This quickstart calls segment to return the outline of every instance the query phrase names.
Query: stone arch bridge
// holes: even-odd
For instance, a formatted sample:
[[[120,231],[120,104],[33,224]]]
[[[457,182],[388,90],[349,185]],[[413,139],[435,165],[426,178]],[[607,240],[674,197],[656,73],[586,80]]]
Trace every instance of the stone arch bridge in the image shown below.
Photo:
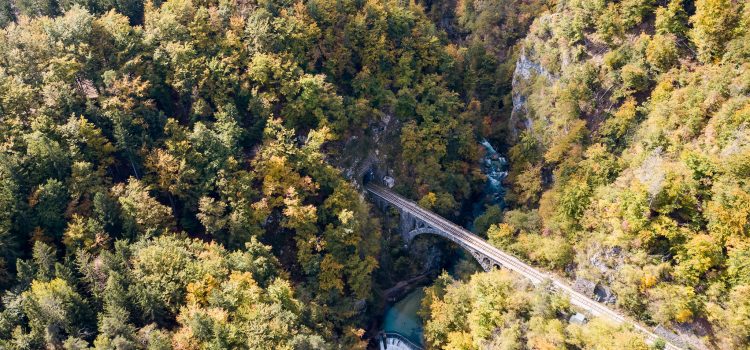
[[[423,234],[431,234],[443,237],[454,242],[470,253],[486,271],[495,268],[506,268],[520,275],[537,285],[549,280],[552,289],[569,295],[571,304],[585,311],[593,316],[606,318],[617,324],[626,323],[645,334],[648,341],[652,343],[660,338],[647,328],[583,294],[573,289],[563,280],[553,275],[538,270],[492,245],[480,237],[440,216],[397,194],[384,187],[370,182],[364,185],[373,202],[384,212],[391,206],[400,213],[400,232],[405,241],[409,243],[417,236]],[[667,340],[665,349],[672,350],[682,349],[681,345],[671,340]]]

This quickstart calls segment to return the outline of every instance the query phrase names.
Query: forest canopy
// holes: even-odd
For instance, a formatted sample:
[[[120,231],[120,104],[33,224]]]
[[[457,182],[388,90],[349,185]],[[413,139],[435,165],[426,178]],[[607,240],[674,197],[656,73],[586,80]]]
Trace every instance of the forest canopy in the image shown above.
[[[516,126],[509,152],[511,169],[508,201],[515,202],[487,235],[496,244],[541,265],[611,288],[618,307],[647,324],[676,328],[714,348],[737,349],[750,345],[747,294],[747,252],[750,245],[748,167],[748,120],[750,7],[743,1],[717,0],[625,1],[583,1],[560,1],[556,10],[538,16],[521,45],[523,70],[514,81],[514,110],[511,121]]]
[[[330,342],[346,348],[362,347],[362,307],[372,299],[372,277],[380,247],[380,227],[356,190],[327,159],[337,153],[325,145],[365,133],[369,122],[395,110],[429,109],[419,119],[410,112],[397,114],[416,133],[438,133],[430,127],[461,107],[460,99],[447,88],[441,72],[450,64],[436,29],[419,8],[374,2],[247,3],[172,1],[161,3],[104,3],[32,2],[4,3],[4,28],[0,36],[0,105],[3,158],[0,173],[2,284],[4,292],[0,331],[3,347],[123,347],[316,348]],[[427,138],[410,147],[427,150]],[[474,145],[470,133],[463,142]]]
[[[362,168],[373,162],[396,181],[393,190],[458,223],[473,222],[476,233],[535,266],[609,290],[615,309],[647,325],[672,329],[695,344],[736,350],[750,345],[750,14],[750,5],[738,0],[406,0],[0,0],[0,347],[11,349],[268,349],[365,349],[386,289],[400,279],[436,270],[407,254],[388,214],[373,210],[360,191]],[[636,350],[647,346],[634,330],[595,319],[585,325],[567,324],[574,310],[564,298],[533,287],[505,271],[437,278],[427,289],[422,311],[427,346],[448,349],[602,349],[611,338]],[[482,139],[495,145],[510,161],[503,204],[480,209],[487,178],[481,167]],[[445,246],[429,241],[414,249],[433,257]]]

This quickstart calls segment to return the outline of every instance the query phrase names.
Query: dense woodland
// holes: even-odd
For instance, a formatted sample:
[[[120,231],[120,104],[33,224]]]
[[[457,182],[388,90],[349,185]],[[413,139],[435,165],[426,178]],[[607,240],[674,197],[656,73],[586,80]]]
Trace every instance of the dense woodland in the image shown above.
[[[672,327],[697,336],[708,348],[743,349],[750,346],[750,147],[750,96],[750,7],[743,1],[716,0],[618,1],[559,1],[555,9],[538,16],[517,48],[520,56],[513,92],[514,106],[508,138],[511,173],[508,199],[511,209],[486,232],[493,243],[533,262],[571,277],[584,278],[609,286],[617,297],[616,306],[646,324]],[[483,217],[486,226],[493,224],[492,218]]]
[[[466,282],[457,281],[447,274],[443,274],[426,291],[427,295],[423,300],[423,317],[428,320],[425,326],[426,341],[435,348],[450,349],[496,349],[500,350],[521,349],[588,349],[611,350],[645,350],[652,349],[644,340],[642,335],[624,326],[615,326],[602,319],[595,319],[583,325],[568,322],[569,317],[575,313],[567,299],[559,294],[550,293],[544,285],[534,288],[529,282],[521,280],[505,270],[495,270],[491,272],[475,274]],[[665,345],[661,343],[656,347]]]
[[[369,206],[347,170],[378,147],[382,166],[396,178],[396,190],[454,221],[466,220],[467,208],[480,196],[485,180],[479,169],[483,137],[501,145],[511,164],[505,208],[490,207],[474,223],[475,232],[531,263],[570,278],[585,278],[610,287],[617,297],[615,307],[640,321],[693,333],[709,348],[740,349],[750,345],[750,9],[742,0],[434,0],[423,2],[384,0],[0,0],[0,349],[362,349],[373,334],[366,333],[391,282],[419,272],[419,262],[406,255],[389,222]],[[428,347],[446,349],[648,349],[638,333],[596,319],[583,326],[566,323],[573,310],[564,297],[536,289],[505,271],[451,277],[442,275],[428,288],[422,313]]]

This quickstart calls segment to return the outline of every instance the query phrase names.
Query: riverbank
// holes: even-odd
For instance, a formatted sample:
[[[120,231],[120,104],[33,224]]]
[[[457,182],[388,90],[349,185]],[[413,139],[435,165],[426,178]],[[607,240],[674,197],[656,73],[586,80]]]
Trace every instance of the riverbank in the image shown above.
[[[418,314],[421,307],[421,301],[424,296],[424,292],[423,288],[418,288],[413,291],[387,309],[382,326],[382,330],[387,333],[397,333],[418,346],[424,346],[422,336],[423,333],[422,322]]]
[[[429,271],[418,276],[400,282],[383,292],[386,303],[380,312],[384,311],[378,330],[380,332],[391,332],[400,334],[413,343],[424,346],[422,335],[422,321],[418,315],[424,293],[421,287],[430,283],[432,279],[428,278],[437,271]],[[487,179],[482,196],[471,205],[471,210],[467,212],[467,227],[471,226],[474,219],[483,214],[488,206],[496,205],[502,207],[505,190],[501,184],[507,175],[505,168],[507,164],[505,158],[501,156],[487,140],[482,140],[481,144],[485,149],[485,154],[481,160],[481,169]],[[466,258],[460,250],[447,267],[454,275],[457,263]]]

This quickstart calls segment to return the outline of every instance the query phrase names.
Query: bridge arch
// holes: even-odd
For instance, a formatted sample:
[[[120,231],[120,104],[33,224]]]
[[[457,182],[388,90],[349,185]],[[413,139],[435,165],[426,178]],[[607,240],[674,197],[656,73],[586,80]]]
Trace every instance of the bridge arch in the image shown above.
[[[378,193],[378,191],[373,192],[373,189],[379,189],[379,186],[368,185],[368,189],[370,193],[374,194],[373,199],[375,203],[384,213],[388,212],[389,207],[396,209],[399,215],[399,230],[402,237],[406,244],[410,245],[414,238],[420,235],[429,234],[442,237],[456,244],[471,254],[485,271],[501,267],[501,265],[489,256],[476,250],[471,247],[461,238],[442,229],[438,228],[432,226],[429,221],[425,220],[422,215],[415,215],[415,213],[401,206],[392,204],[388,197]]]
[[[485,241],[481,243],[480,238],[460,227],[420,207],[415,203],[398,195],[383,187],[373,184],[369,184],[365,187],[377,204],[389,204],[401,213],[400,228],[400,233],[408,243],[417,235],[428,233],[438,235],[449,239],[468,251],[477,259],[486,271],[498,266],[505,267],[528,279],[535,285],[539,285],[546,280],[551,280],[551,284],[546,288],[553,288],[570,296],[571,303],[580,308],[595,315],[609,319],[617,323],[627,323],[645,334],[649,343],[657,341],[658,337],[647,328],[594,301],[588,296],[580,293],[569,287],[567,283],[555,277],[537,270],[497,248],[490,245]],[[677,350],[683,348],[682,344],[675,345],[672,340],[667,339],[666,349]],[[451,237],[437,229],[428,226],[432,224],[454,233],[459,237]],[[460,242],[461,237],[475,237],[467,244]],[[488,259],[492,264],[487,264]],[[499,264],[508,264],[503,266]]]
[[[439,236],[450,239],[445,233],[441,231],[428,226],[417,228],[403,234],[401,235],[406,243],[410,245],[416,236],[424,234],[431,234]]]
[[[436,235],[447,239],[453,242],[468,252],[479,264],[486,272],[494,268],[501,268],[500,264],[495,262],[487,256],[464,245],[461,241],[457,240],[452,236],[439,229],[436,229],[426,224],[422,223],[418,227],[407,232],[402,233],[402,237],[407,244],[410,244],[418,235],[429,234]]]

